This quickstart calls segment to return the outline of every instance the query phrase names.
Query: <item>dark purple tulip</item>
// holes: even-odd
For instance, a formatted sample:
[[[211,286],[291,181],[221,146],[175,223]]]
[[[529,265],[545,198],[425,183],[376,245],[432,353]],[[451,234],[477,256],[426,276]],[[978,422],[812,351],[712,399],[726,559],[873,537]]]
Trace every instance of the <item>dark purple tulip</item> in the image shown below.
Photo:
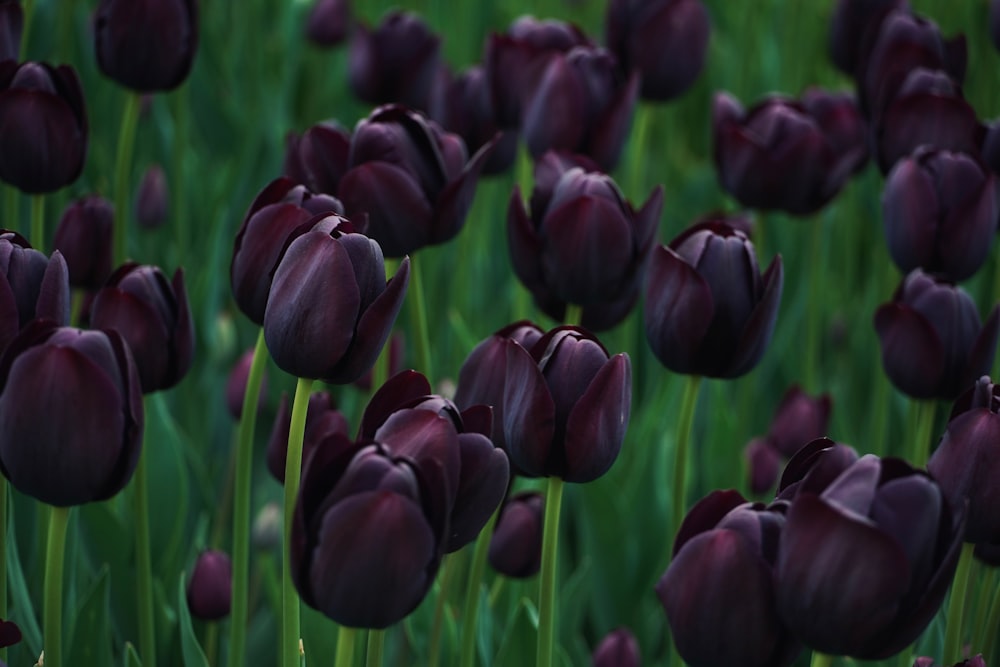
[[[773,573],[779,541],[785,521],[784,504],[749,503],[735,490],[713,492],[693,506],[681,525],[674,544],[672,562],[656,586],[656,592],[665,609],[674,642],[681,657],[692,667],[783,667],[791,664],[801,649],[794,635],[788,632],[778,616],[773,585]]]
[[[812,441],[801,448],[787,463],[779,481],[777,498],[790,501],[800,492],[809,492],[817,495],[821,493],[845,470],[858,460],[857,452],[850,446],[834,442],[828,438],[822,437]]]
[[[937,611],[955,572],[964,530],[964,510],[952,507],[933,478],[900,460],[866,455],[848,468],[819,494],[800,490],[790,504],[779,544],[775,578],[779,615],[792,633],[813,650],[835,655],[846,655],[865,660],[885,659],[901,651],[918,637]]]
[[[983,137],[983,142],[981,148],[980,155],[983,161],[994,174],[1000,174],[1000,120],[995,120],[984,128]]]
[[[829,48],[832,63],[849,77],[856,74],[859,62],[866,58],[866,49],[870,49],[881,24],[887,14],[896,9],[905,9],[908,5],[907,0],[838,0],[830,21]]]
[[[23,11],[19,0],[0,0],[0,62],[7,60],[18,60],[19,56],[23,25]]]
[[[606,41],[609,49],[614,52],[624,71],[638,71],[641,76],[641,97],[646,100],[665,101],[675,98],[691,87],[704,67],[711,29],[710,17],[703,3],[698,0],[649,0],[641,3],[628,0],[611,0],[606,15]]]
[[[718,93],[714,98],[712,119],[715,163],[721,186],[745,207],[782,210],[794,215],[808,215],[822,208],[840,191],[851,174],[862,166],[867,158],[862,119],[851,96],[814,89],[806,92],[800,100],[776,96],[767,97],[746,112],[736,99],[726,93]]]
[[[489,546],[488,559],[492,568],[505,576],[515,578],[526,578],[534,576],[540,570],[543,535],[544,515],[544,496],[536,492],[523,492],[513,496],[504,502]]]
[[[55,506],[69,506],[107,499],[118,493],[130,480],[142,449],[143,407],[138,372],[124,339],[115,331],[85,331],[56,325],[46,321],[36,321],[11,342],[0,361],[0,470],[16,489],[41,501]]]
[[[537,184],[532,197],[530,218],[516,186],[511,196],[508,211],[508,240],[514,271],[543,311],[558,320],[564,317],[567,304],[582,305],[582,324],[593,330],[606,330],[625,318],[636,301],[647,260],[653,244],[663,204],[663,188],[658,186],[638,212],[626,200],[611,177],[596,171],[590,171],[572,156],[561,155],[550,151],[536,164]]]
[[[286,139],[286,150],[283,167],[284,175],[294,181],[303,184],[315,193],[336,193],[340,180],[347,171],[351,137],[349,132],[335,123],[323,122],[311,126],[300,136],[290,132]]]
[[[359,439],[365,441],[372,439],[380,426],[399,410],[414,409],[431,411],[451,421],[457,433],[460,458],[460,471],[445,549],[446,553],[454,552],[474,540],[502,501],[507,490],[510,473],[507,455],[490,441],[494,414],[486,404],[472,406],[461,412],[452,401],[431,393],[431,387],[423,375],[411,370],[394,375],[374,394],[363,416]]]
[[[227,379],[225,393],[226,403],[229,413],[234,419],[239,420],[242,415],[243,404],[250,372],[254,357],[254,349],[250,348],[242,354],[232,368]],[[262,410],[266,402],[267,388],[267,375],[265,369],[261,377],[261,385],[257,403],[257,411]]]
[[[409,258],[404,258],[395,276],[386,283],[383,255],[378,243],[354,231],[350,223],[338,215],[321,215],[314,217],[312,228],[290,243],[274,273],[263,323],[265,340],[272,357],[279,368],[295,376],[325,380],[337,384],[353,383],[372,368],[389,335],[402,304],[409,278]]]
[[[230,614],[232,591],[232,568],[230,558],[226,553],[216,550],[206,550],[199,555],[187,585],[187,602],[191,615],[196,618],[209,621],[223,619]]]
[[[774,327],[783,284],[783,270],[780,256],[776,257],[761,276],[753,245],[744,233],[734,229],[723,220],[707,220],[690,227],[667,246],[654,248],[648,273],[645,297],[645,330],[650,347],[664,366],[675,372],[722,378],[735,378],[747,373],[759,362],[770,340]]]
[[[176,385],[192,366],[194,347],[194,329],[184,282],[182,269],[177,269],[169,283],[162,270],[155,266],[127,263],[116,270],[95,297],[90,310],[90,325],[96,328],[113,329],[119,331],[128,344],[138,367],[143,393],[150,393]]]
[[[417,109],[426,110],[430,90],[440,63],[440,40],[417,14],[410,12],[393,11],[386,15],[374,31],[361,23],[357,26],[351,41],[349,59],[349,82],[352,90],[361,100],[373,104],[397,103]]]
[[[896,291],[892,302],[881,305],[875,314],[874,322],[881,344],[883,366],[888,377],[899,390],[912,397],[922,399],[937,398],[952,400],[991,368],[1000,331],[1000,305],[994,307],[986,322],[982,323],[973,301],[965,291],[951,284],[939,281],[917,269],[908,274]]]
[[[772,488],[777,480],[780,473],[782,454],[773,445],[767,437],[758,437],[751,440],[744,449],[744,456],[746,460],[749,477],[749,484],[750,492],[755,495],[762,495]]]
[[[970,277],[985,263],[997,227],[998,217],[997,180],[975,156],[935,149],[925,145],[896,163],[889,175],[883,191],[882,207],[884,228],[889,252],[897,266],[905,272],[918,268],[950,281],[959,281]]]
[[[61,253],[55,250],[51,259],[32,247],[22,236],[13,231],[0,230],[0,353],[34,318],[45,318],[61,325],[67,324],[70,316],[70,291],[67,265]]]
[[[405,341],[401,333],[396,332],[390,335],[388,343],[388,376],[391,377],[403,371],[404,370],[405,348]],[[372,388],[373,374],[373,368],[352,384],[358,388],[365,392],[370,392]]]
[[[522,132],[527,147],[533,158],[538,159],[548,150],[559,150],[584,154],[592,158],[603,171],[610,171],[616,166],[629,130],[637,100],[639,79],[635,73],[623,78],[613,54],[603,48],[579,46],[564,54],[559,53],[552,55],[533,89],[528,95],[523,113]]]
[[[637,640],[629,629],[622,627],[607,634],[594,651],[592,658],[592,667],[639,667],[641,663],[641,654]]]
[[[497,121],[500,127],[506,129],[517,129],[521,127],[523,114],[530,96],[543,75],[549,60],[553,55],[567,52],[574,47],[592,44],[585,34],[575,25],[552,19],[539,20],[531,16],[521,16],[515,20],[504,34],[493,33],[487,39],[483,61],[488,85],[491,91]]]
[[[255,324],[262,325],[269,292],[274,273],[285,250],[293,239],[309,230],[314,216],[321,213],[343,213],[340,201],[328,195],[314,195],[303,186],[297,186],[288,178],[280,178],[273,181],[262,190],[251,205],[235,238],[230,274],[233,294],[238,307]]]
[[[314,450],[306,466],[295,510],[290,552],[292,579],[303,601],[340,624],[352,627],[385,628],[402,619],[419,605],[432,584],[444,552],[460,463],[458,439],[452,421],[429,410],[398,410],[375,432],[374,443],[352,443],[346,438]]]
[[[53,247],[64,256],[68,268],[70,285],[95,291],[103,285],[112,272],[112,238],[114,219],[113,205],[106,199],[95,194],[73,201],[65,210],[53,237]]]
[[[166,222],[169,206],[169,191],[165,172],[159,164],[153,164],[145,172],[140,182],[135,198],[135,214],[137,223],[143,228],[152,229],[162,226]]]
[[[790,458],[809,442],[826,435],[833,401],[828,393],[813,397],[807,394],[797,385],[793,385],[786,391],[774,413],[768,433],[769,438],[776,449],[786,458]]]
[[[305,31],[306,37],[315,45],[326,48],[334,47],[340,44],[345,40],[351,26],[351,7],[350,0],[316,0],[308,16]]]
[[[87,148],[88,128],[83,93],[76,71],[68,65],[53,67],[45,63],[27,62],[21,65],[9,60],[0,62],[0,179],[29,194],[47,193],[57,190],[75,181],[81,173]]]
[[[344,203],[348,216],[356,220],[368,219],[365,233],[378,242],[387,257],[401,257],[424,246],[443,243],[456,236],[463,226],[474,195],[476,182],[493,144],[484,145],[469,159],[461,137],[443,131],[437,124],[418,113],[399,106],[385,106],[374,110],[368,118],[359,122],[352,137],[348,170],[339,183],[338,194]]]
[[[303,440],[302,461],[304,466],[313,450],[349,434],[349,426],[345,417],[336,407],[335,401],[328,391],[312,393],[308,402]],[[266,450],[266,464],[269,471],[275,479],[284,485],[288,440],[291,418],[287,395],[283,394],[281,398]]]
[[[990,0],[989,11],[989,31],[991,39],[995,48],[1000,52],[1000,0]]]
[[[198,37],[198,9],[196,0],[101,0],[96,12],[95,25],[95,47],[98,65],[102,73],[122,85],[139,92],[155,92],[171,90],[180,85],[189,74],[197,47]]]
[[[503,426],[507,452],[514,467],[530,476],[558,476],[568,482],[585,483],[601,477],[615,461],[621,448],[628,424],[631,405],[631,364],[628,355],[621,353],[611,357],[596,337],[580,327],[563,326],[552,329],[528,349],[510,340],[506,344],[506,377],[503,401]]]
[[[476,151],[491,142],[500,130],[494,115],[494,106],[483,66],[476,65],[453,77],[446,68],[441,67],[432,92],[428,114],[446,130],[461,136],[469,151]],[[518,134],[513,129],[503,132],[482,168],[483,175],[505,172],[510,168],[516,157]]]
[[[897,161],[910,154],[923,144],[930,144],[936,148],[977,155],[986,130],[978,121],[975,111],[964,99],[960,87],[942,70],[916,69],[910,72],[895,96],[888,103],[883,113],[874,121],[872,130],[878,162],[884,174],[888,172]]]

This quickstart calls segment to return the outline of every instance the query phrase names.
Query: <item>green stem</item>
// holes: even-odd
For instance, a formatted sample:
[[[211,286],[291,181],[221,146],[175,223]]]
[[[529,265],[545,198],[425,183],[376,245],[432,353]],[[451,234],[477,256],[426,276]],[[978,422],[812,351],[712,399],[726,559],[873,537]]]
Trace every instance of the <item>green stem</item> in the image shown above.
[[[994,593],[992,599],[988,614],[986,625],[985,641],[981,645],[982,653],[988,664],[996,664],[996,657],[994,651],[998,634],[1000,634],[1000,596]]]
[[[368,634],[366,657],[366,667],[381,667],[383,659],[385,631],[381,630],[371,629]]]
[[[356,629],[345,626],[340,626],[338,636],[336,650],[335,667],[351,667],[353,663]]]
[[[38,0],[24,0],[22,7],[23,12],[22,35],[18,60],[20,62],[26,61],[27,48],[33,21],[35,6]]]
[[[686,489],[686,477],[690,438],[693,425],[696,404],[701,380],[701,376],[692,375],[687,378],[682,399],[676,442],[674,464],[673,499],[672,509],[673,513],[673,520],[672,529],[675,535],[679,528],[685,513]]]
[[[458,564],[452,554],[445,557],[441,567],[442,573],[436,599],[430,635],[427,662],[428,667],[436,667],[440,663],[441,649],[441,640],[444,627],[444,612],[448,597],[454,585],[453,581],[456,575]]]
[[[810,667],[831,667],[833,663],[833,656],[817,652],[813,652],[811,658]]]
[[[411,325],[416,327],[416,345],[417,359],[423,373],[431,382],[433,377],[427,322],[425,298],[422,280],[422,272],[420,268],[420,262],[411,257],[410,274],[410,291],[412,295],[410,302]]]
[[[30,240],[32,247],[42,252],[45,252],[45,196],[40,194],[31,196],[31,225]]]
[[[567,304],[564,316],[564,324],[571,326],[580,326],[582,319],[582,306],[575,304]]]
[[[114,178],[114,213],[115,217],[113,229],[113,262],[116,266],[127,260],[128,248],[127,240],[129,223],[132,217],[129,207],[130,176],[132,171],[133,152],[140,105],[140,96],[136,93],[129,91],[126,96],[119,133]]]
[[[823,240],[825,224],[824,220],[812,220],[812,242],[811,257],[808,282],[808,292],[807,309],[804,384],[807,392],[819,392],[818,382],[819,368],[819,340],[821,336],[820,322],[822,315],[822,307],[825,302],[821,293],[825,283],[824,278],[823,259],[826,255],[823,246]]]
[[[961,661],[963,622],[964,609],[969,588],[969,582],[973,561],[974,544],[964,542],[951,591],[946,618],[946,631],[942,659],[943,664],[951,664],[955,661]]]
[[[984,656],[989,658],[985,648],[990,630],[988,623],[992,603],[1000,596],[996,595],[998,579],[998,572],[997,568],[980,563],[978,568],[984,576],[985,584],[977,587],[979,591],[973,618],[978,619],[975,625],[975,633],[972,640],[971,645],[980,649]],[[972,578],[977,578],[974,573]]]
[[[152,572],[148,502],[147,475],[147,463],[148,455],[141,454],[134,475],[134,492],[137,574],[136,594],[139,625],[139,642],[140,654],[144,667],[155,667],[156,661],[155,627],[154,628]]]
[[[8,484],[6,478],[0,477],[0,619],[7,619],[7,575],[6,552],[7,528]],[[0,650],[0,659],[6,659],[6,650]]]
[[[216,655],[218,650],[219,622],[215,621],[208,621],[205,635],[204,644],[205,648],[204,652],[210,666],[217,663]]]
[[[6,203],[5,220],[0,224],[0,228],[20,231],[20,222],[19,218],[20,212],[20,192],[13,186],[6,187]]]
[[[172,95],[173,116],[175,131],[174,143],[172,148],[173,174],[171,192],[171,207],[174,219],[174,234],[176,245],[175,250],[181,259],[187,256],[189,218],[186,209],[187,180],[184,172],[185,158],[188,154],[189,85],[184,83]]]
[[[44,651],[46,667],[63,667],[62,654],[62,617],[63,595],[63,578],[66,537],[70,507],[52,507],[50,514],[46,555],[46,571],[44,583]]]
[[[551,667],[553,663],[556,613],[555,600],[558,531],[564,482],[560,477],[549,477],[546,495],[539,597],[538,640],[536,659],[536,667]]]
[[[476,629],[479,607],[479,596],[486,565],[490,542],[499,513],[499,506],[491,518],[480,532],[477,538],[474,549],[467,587],[461,627],[460,667],[473,667],[475,660]]]
[[[232,565],[233,580],[228,667],[242,667],[244,663],[246,630],[248,615],[248,599],[251,487],[253,460],[253,449],[258,400],[268,354],[262,327],[258,334],[246,387],[237,437],[236,474],[234,491]]]
[[[300,614],[299,599],[291,578],[291,571],[289,554],[291,541],[291,531],[301,475],[303,441],[308,403],[314,381],[306,378],[298,378],[290,422],[285,470],[284,497],[284,542],[282,564],[282,641],[279,651],[282,667],[297,667],[299,663]]]
[[[932,400],[925,401],[912,401],[911,406],[914,422],[914,433],[912,445],[912,458],[911,463],[915,466],[922,467],[926,465],[930,451],[930,443],[934,426],[936,407],[936,403]]]
[[[628,185],[634,197],[641,199],[642,195],[641,187],[643,186],[643,171],[644,159],[647,153],[645,149],[647,143],[653,108],[653,104],[640,102],[636,108],[634,126],[631,139],[632,144],[630,154]]]

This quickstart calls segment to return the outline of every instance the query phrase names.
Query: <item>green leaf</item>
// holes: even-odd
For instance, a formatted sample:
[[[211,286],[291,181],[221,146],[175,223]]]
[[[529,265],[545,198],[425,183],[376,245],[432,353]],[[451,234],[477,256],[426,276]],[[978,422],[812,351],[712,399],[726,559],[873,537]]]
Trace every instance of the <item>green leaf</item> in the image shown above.
[[[509,665],[527,665],[534,664],[536,652],[538,613],[532,601],[527,598],[521,598],[512,620],[509,624],[493,664],[504,666]]]
[[[184,575],[179,578],[177,606],[181,644],[184,667],[209,667],[208,661],[196,638],[187,604]]]
[[[24,641],[30,654],[36,656],[41,652],[42,644],[42,636],[25,577],[21,564],[16,539],[14,512],[8,512],[8,520],[6,554],[7,560],[9,594],[11,598],[10,619],[17,623],[22,633]]]
[[[125,643],[124,662],[125,667],[142,667],[141,661],[134,647],[131,643]]]
[[[111,638],[109,616],[110,599],[109,590],[109,571],[105,564],[100,570],[94,583],[84,595],[75,616],[75,626],[69,646],[69,665],[108,665],[112,663]]]

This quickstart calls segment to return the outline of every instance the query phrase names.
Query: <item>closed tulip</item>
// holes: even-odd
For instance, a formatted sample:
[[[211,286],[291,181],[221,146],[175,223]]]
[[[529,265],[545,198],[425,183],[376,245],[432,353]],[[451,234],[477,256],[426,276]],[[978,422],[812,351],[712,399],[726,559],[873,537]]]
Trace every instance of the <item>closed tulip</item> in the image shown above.
[[[724,378],[735,378],[747,373],[758,363],[770,341],[777,315],[783,283],[783,270],[780,256],[774,259],[764,274],[760,273],[753,245],[744,233],[735,229],[722,220],[707,220],[690,227],[667,246],[654,249],[648,273],[645,295],[645,326],[647,339],[655,355],[666,367],[674,372]]]
[[[592,656],[592,667],[639,667],[641,663],[641,655],[638,643],[634,635],[626,628],[618,628],[605,636],[595,650]]]
[[[981,321],[974,302],[965,291],[947,282],[939,281],[918,269],[908,274],[896,291],[892,302],[881,305],[875,314],[874,323],[881,344],[883,368],[897,389],[914,398],[954,400],[962,391],[991,368],[1000,331],[1000,305],[994,307],[985,323]]]
[[[55,67],[42,63],[28,62],[18,65],[14,60],[0,61],[0,179],[28,194],[48,193],[57,190],[75,181],[82,171],[88,140],[88,126],[82,88],[76,70],[66,65]]]
[[[139,372],[143,393],[149,393],[174,386],[185,376],[192,364],[195,340],[193,323],[181,269],[177,269],[169,283],[163,271],[156,266],[127,263],[117,270],[95,297],[90,309],[90,322],[92,327],[118,330],[130,347]]]
[[[50,259],[32,247],[24,238],[15,232],[0,230],[0,353],[18,333],[36,318],[45,318],[61,325],[68,324],[70,313],[70,294],[67,265],[60,252],[55,251]]]
[[[345,417],[337,408],[334,400],[330,393],[324,391],[311,394],[308,402],[303,440],[302,459],[304,465],[312,451],[335,437],[348,436],[349,426]],[[266,464],[269,471],[276,480],[284,485],[289,432],[291,423],[291,416],[287,394],[282,394],[266,450]]]
[[[0,470],[16,489],[50,505],[67,506],[108,499],[118,493],[129,481],[140,456],[143,427],[143,408],[138,373],[125,340],[115,331],[84,331],[39,321],[26,328],[8,347],[0,362]]]
[[[427,245],[444,243],[457,235],[463,226],[475,192],[475,185],[493,144],[484,145],[469,159],[461,137],[443,131],[437,124],[418,113],[399,106],[379,107],[358,124],[352,137],[348,170],[339,183],[338,193],[350,218],[360,220],[367,216],[366,234],[378,242],[387,257],[401,257]]]
[[[616,460],[625,436],[631,407],[631,362],[624,352],[611,357],[595,336],[580,328],[567,326],[552,329],[528,349],[510,342],[506,345],[506,371],[503,404],[504,437],[511,462],[518,469],[531,476],[557,476],[568,482],[585,483],[601,477]]]
[[[913,469],[905,461],[866,455],[853,464],[820,493],[800,491],[791,502],[778,546],[775,579],[778,614],[793,634],[815,651],[867,660],[885,659],[904,649],[920,635],[935,615],[955,573],[964,529],[964,512],[950,504],[935,481],[924,472]]]
[[[522,492],[507,499],[504,503],[489,545],[488,559],[492,568],[501,574],[514,578],[528,578],[538,573],[541,562],[544,520],[544,496],[537,492]]]
[[[396,103],[422,110],[427,110],[429,92],[440,63],[440,38],[433,34],[425,22],[415,13],[395,11],[386,15],[377,27],[370,29],[362,24],[358,24],[351,42],[349,58],[349,82],[352,90],[363,101],[373,104]]]
[[[667,101],[684,93],[694,82],[702,71],[707,53],[711,27],[710,17],[703,3],[698,0],[649,0],[637,3],[626,0],[612,0],[608,5],[605,24],[607,45],[616,55],[624,71],[637,71],[641,76],[641,97],[653,101]]]
[[[769,506],[748,502],[735,490],[713,492],[693,506],[682,523],[674,543],[672,562],[657,584],[656,592],[665,609],[673,640],[679,654],[690,667],[727,667],[735,664],[750,667],[783,667],[791,664],[801,649],[797,639],[785,627],[778,615],[773,582],[777,546],[783,538],[785,504],[779,503]]]
[[[283,174],[291,180],[304,185],[314,193],[322,193],[335,194],[342,178],[348,167],[351,136],[349,132],[334,122],[322,122],[309,127],[301,136],[290,132],[286,139],[286,149],[283,167]]]
[[[18,60],[19,56],[23,25],[23,10],[19,0],[0,0],[0,62],[7,60]]]
[[[855,76],[860,61],[866,58],[872,41],[885,17],[894,9],[905,9],[908,4],[907,0],[837,0],[830,22],[829,37],[829,51],[832,62],[840,70],[849,76]]]
[[[144,93],[172,90],[185,80],[191,69],[198,43],[198,9],[196,0],[101,0],[96,12],[95,25],[95,47],[98,65],[102,73],[125,87]]]
[[[186,595],[189,609],[192,616],[204,620],[220,620],[229,615],[231,607],[232,587],[232,567],[230,557],[220,550],[206,550],[199,555],[187,585]]]
[[[307,18],[305,35],[315,45],[326,48],[330,48],[341,44],[345,39],[351,26],[351,8],[349,0],[316,0]]]
[[[386,283],[383,255],[378,243],[355,231],[347,220],[337,215],[317,215],[311,229],[293,240],[278,263],[270,289],[263,324],[265,340],[272,357],[281,369],[298,377],[320,379],[339,384],[348,384],[358,379],[373,366],[390,333],[403,301],[409,277],[409,258],[403,260],[395,276]]]
[[[63,255],[67,263],[70,284],[75,287],[93,290],[100,288],[112,273],[112,236],[114,220],[113,205],[106,199],[95,194],[74,201],[64,211],[53,238],[53,247]]]
[[[626,317],[636,300],[657,229],[663,201],[663,187],[657,187],[640,210],[633,209],[610,176],[588,169],[585,161],[549,151],[536,165],[536,188],[532,196],[530,217],[522,201],[519,189],[515,186],[508,209],[508,240],[515,273],[533,295],[540,309],[558,320],[564,317],[567,304],[582,305],[582,324],[593,330],[609,329]]]
[[[148,167],[141,180],[135,198],[135,215],[137,223],[143,228],[152,229],[162,226],[166,221],[169,209],[169,190],[165,172],[159,164],[153,164]]]

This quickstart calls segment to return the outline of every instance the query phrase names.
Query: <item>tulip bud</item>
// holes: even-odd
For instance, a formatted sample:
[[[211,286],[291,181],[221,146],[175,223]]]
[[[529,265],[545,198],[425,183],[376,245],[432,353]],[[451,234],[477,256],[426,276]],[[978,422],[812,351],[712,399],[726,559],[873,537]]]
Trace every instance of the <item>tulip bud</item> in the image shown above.
[[[95,27],[95,47],[98,65],[102,73],[122,85],[138,92],[152,92],[172,90],[181,84],[190,72],[198,41],[198,10],[196,0],[101,0],[96,12]]]
[[[250,372],[254,357],[254,349],[252,348],[242,354],[232,368],[228,377],[225,391],[227,408],[234,419],[239,420],[242,414],[243,404]],[[265,406],[267,389],[266,369],[262,373],[260,391],[257,403],[257,410],[260,411]]]
[[[292,132],[286,136],[286,151],[283,166],[283,174],[289,179],[303,185],[314,193],[336,193],[341,179],[348,169],[351,134],[334,122],[323,122],[311,126],[300,136]],[[291,201],[310,208],[316,213],[323,212],[315,209],[318,202],[307,203]],[[343,214],[343,208],[338,199],[329,198],[336,202],[336,207],[329,210]],[[285,199],[290,199],[293,193],[289,192]],[[262,206],[274,202],[262,202]]]
[[[178,268],[169,284],[162,270],[154,266],[129,263],[119,267],[95,297],[90,312],[91,326],[118,330],[128,343],[138,367],[144,394],[172,387],[180,381],[191,367],[194,348],[194,330],[182,270]]]
[[[17,490],[56,507],[75,505],[111,498],[127,484],[137,464],[142,445],[143,411],[138,372],[124,339],[115,331],[87,331],[57,327],[50,322],[36,321],[11,342],[0,361],[0,470]]]
[[[394,11],[387,14],[373,31],[363,24],[358,25],[350,45],[349,66],[349,82],[352,90],[361,100],[373,104],[398,103],[412,108],[426,110],[429,92],[440,62],[440,38],[433,34],[421,18],[415,13]]]
[[[809,442],[826,435],[832,406],[832,400],[829,394],[823,394],[814,398],[808,395],[797,385],[793,385],[786,391],[774,413],[768,433],[768,437],[775,448],[786,458],[790,458]]]
[[[135,199],[135,213],[138,224],[142,227],[152,229],[162,226],[166,222],[169,205],[169,194],[165,171],[159,164],[153,164],[146,171],[140,183]]]
[[[346,418],[336,407],[334,400],[329,392],[316,392],[311,395],[308,402],[303,440],[302,461],[304,466],[312,451],[334,436],[348,436],[349,428]],[[269,471],[275,479],[284,484],[288,444],[288,436],[291,420],[287,394],[283,394],[281,398],[266,450],[266,463]]]
[[[488,559],[492,568],[503,575],[514,578],[527,578],[535,575],[540,570],[544,520],[544,497],[538,492],[524,492],[511,497],[504,503],[489,545]]]
[[[308,16],[306,26],[306,37],[314,44],[321,47],[328,48],[336,46],[343,42],[347,35],[351,24],[351,9],[349,0],[317,0]]]
[[[759,270],[753,245],[745,234],[732,228],[723,220],[708,220],[695,224],[669,244],[654,249],[646,285],[645,327],[648,342],[657,358],[669,369],[679,373],[704,375],[709,377],[734,378],[749,372],[762,357],[773,332],[783,284],[783,270],[780,256],[776,257],[762,276]]]
[[[18,60],[20,49],[23,24],[23,11],[19,0],[0,0],[0,62],[7,60]]]
[[[36,318],[44,318],[59,324],[67,324],[70,316],[70,293],[67,265],[61,254],[56,250],[50,259],[40,252],[32,248],[24,238],[15,232],[0,230],[0,353],[17,334]]]
[[[187,602],[192,616],[204,620],[219,620],[229,615],[231,606],[232,588],[232,569],[229,555],[217,550],[206,550],[199,555],[187,586]]]
[[[830,21],[829,40],[830,57],[836,67],[849,76],[855,76],[859,62],[867,58],[867,53],[882,21],[893,9],[906,9],[908,0],[838,0]]]
[[[102,197],[94,195],[79,199],[71,203],[65,210],[53,238],[53,247],[63,255],[67,264],[70,286],[92,290],[99,289],[112,273],[112,238],[114,219],[114,211],[110,202]]]
[[[606,635],[595,650],[592,657],[592,667],[639,667],[641,663],[641,656],[638,643],[634,635],[626,628],[619,628]]]
[[[82,88],[76,70],[66,65],[55,67],[42,63],[26,62],[19,65],[13,60],[0,61],[0,179],[29,194],[37,194],[55,191],[75,181],[81,173],[87,148],[88,128]]]
[[[767,437],[759,437],[750,441],[745,448],[744,453],[748,468],[751,494],[760,495],[770,490],[778,479],[782,455]]]

